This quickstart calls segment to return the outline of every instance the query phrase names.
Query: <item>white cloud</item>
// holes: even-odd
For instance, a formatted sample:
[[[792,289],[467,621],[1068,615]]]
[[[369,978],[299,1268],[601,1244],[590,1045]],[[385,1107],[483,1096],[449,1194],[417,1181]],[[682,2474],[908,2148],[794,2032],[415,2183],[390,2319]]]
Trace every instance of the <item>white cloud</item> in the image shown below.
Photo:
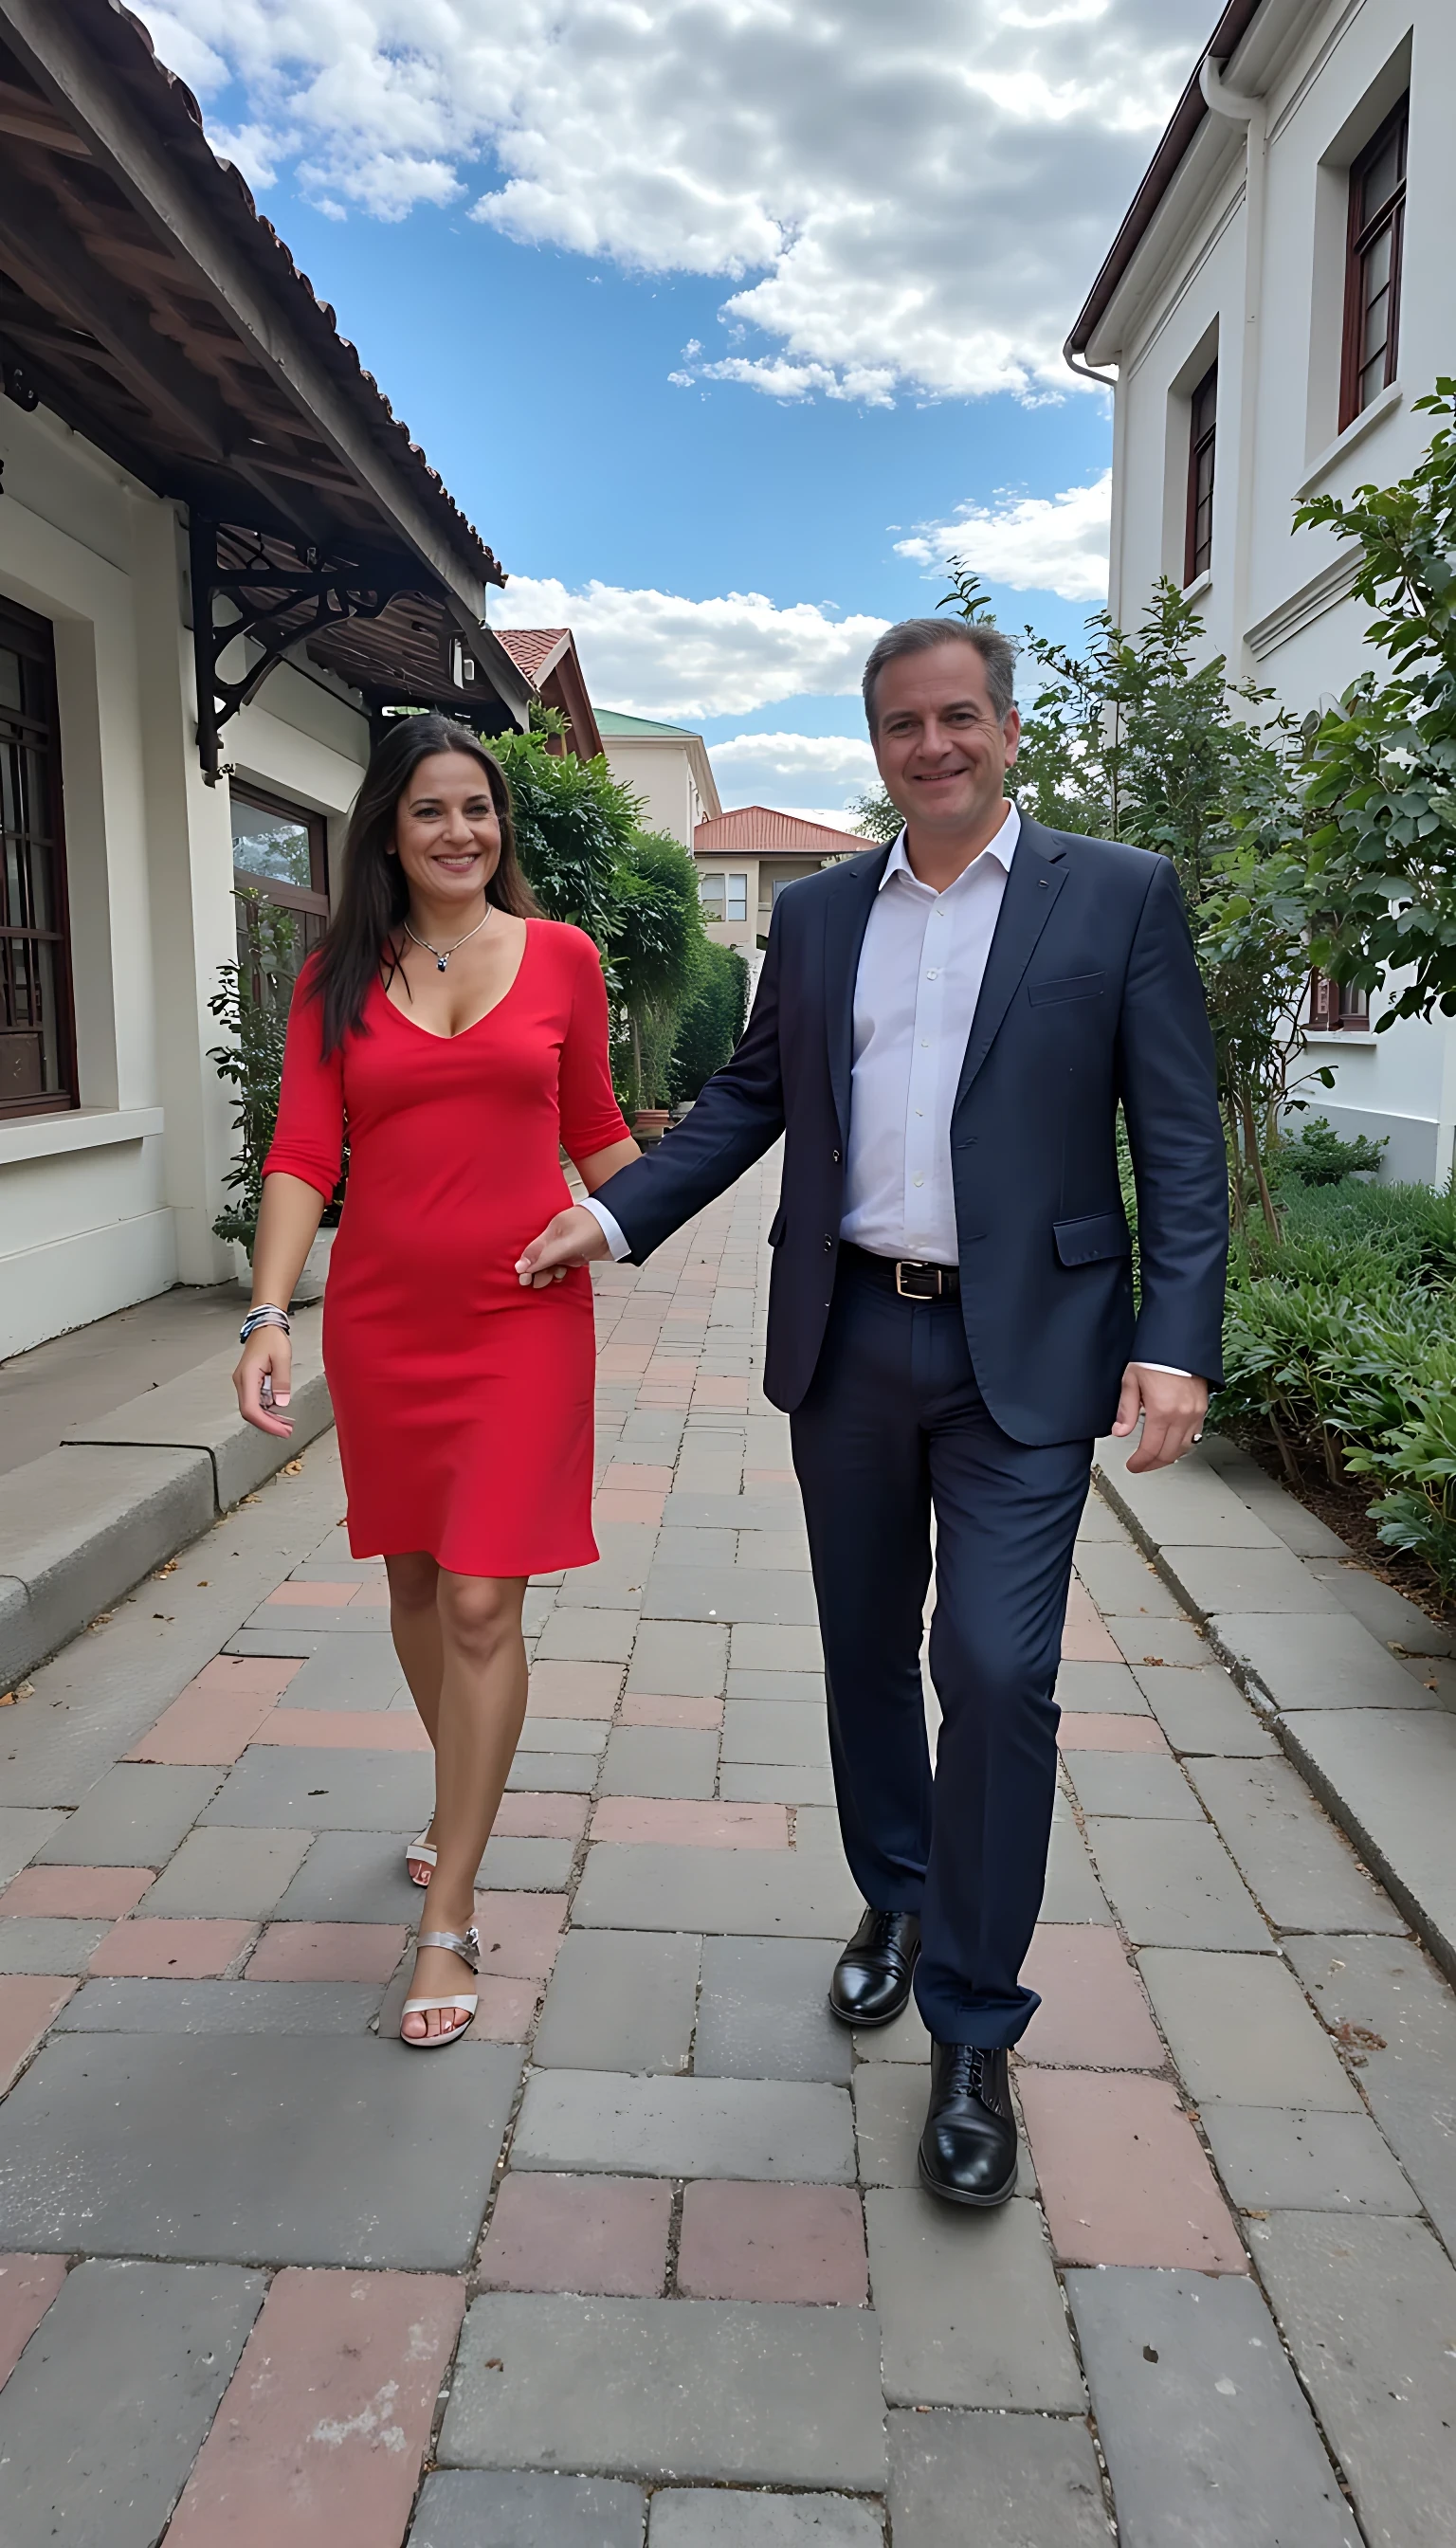
[[[896,554],[926,565],[941,565],[954,554],[985,581],[1021,591],[1046,591],[1072,601],[1096,601],[1107,597],[1111,480],[1110,470],[1090,486],[1068,489],[1048,498],[1003,498],[989,507],[967,501],[949,522],[921,525],[913,535],[895,542]]]
[[[761,593],[734,593],[698,600],[647,589],[631,590],[593,582],[574,592],[557,580],[512,576],[503,592],[492,595],[490,616],[497,625],[573,627],[591,693],[598,704],[669,721],[752,713],[780,699],[810,694],[857,694],[865,654],[886,622],[864,614],[835,619],[816,603],[778,606]]]
[[[709,753],[716,773],[729,772],[736,786],[741,773],[749,770],[776,779],[808,780],[860,790],[871,783],[874,776],[873,755],[865,736],[811,736],[788,732],[770,733],[746,733],[711,745]]]
[[[700,364],[700,375],[797,399],[821,394],[882,402],[892,379],[933,394],[1065,394],[1059,344],[1206,31],[1210,0],[922,0],[909,12],[872,0],[140,0],[162,53],[208,96],[237,84],[253,169],[288,166],[326,209],[398,218],[415,202],[474,201],[474,215],[516,239],[567,248],[640,272],[717,275],[730,284],[725,356]],[[773,340],[766,354],[745,343],[749,328]]]

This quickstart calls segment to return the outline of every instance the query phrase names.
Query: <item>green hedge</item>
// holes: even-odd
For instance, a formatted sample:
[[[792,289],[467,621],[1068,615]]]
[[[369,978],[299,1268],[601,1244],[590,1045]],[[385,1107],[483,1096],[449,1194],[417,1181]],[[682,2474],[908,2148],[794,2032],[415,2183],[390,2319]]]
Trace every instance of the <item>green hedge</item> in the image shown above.
[[[1330,1479],[1364,1478],[1379,1490],[1370,1508],[1383,1541],[1425,1562],[1445,1594],[1456,1592],[1456,1343],[1452,1342],[1456,1287],[1456,1198],[1419,1186],[1367,1186],[1350,1177],[1334,1184],[1304,1186],[1293,1178],[1280,1187],[1281,1240],[1253,1229],[1233,1246],[1226,1336],[1226,1384],[1209,1417],[1219,1427],[1258,1424],[1269,1428],[1293,1470],[1311,1454],[1321,1458]]]

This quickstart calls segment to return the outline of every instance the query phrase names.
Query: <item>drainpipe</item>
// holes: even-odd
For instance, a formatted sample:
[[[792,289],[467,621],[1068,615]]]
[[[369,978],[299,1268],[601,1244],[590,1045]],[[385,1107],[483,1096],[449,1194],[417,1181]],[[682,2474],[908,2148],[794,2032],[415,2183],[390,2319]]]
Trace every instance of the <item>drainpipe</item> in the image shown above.
[[[1245,249],[1242,333],[1235,462],[1236,469],[1231,608],[1233,670],[1240,676],[1249,670],[1245,639],[1248,618],[1254,503],[1254,479],[1267,186],[1267,106],[1264,100],[1226,88],[1219,64],[1206,55],[1200,71],[1200,90],[1210,111],[1245,128]]]

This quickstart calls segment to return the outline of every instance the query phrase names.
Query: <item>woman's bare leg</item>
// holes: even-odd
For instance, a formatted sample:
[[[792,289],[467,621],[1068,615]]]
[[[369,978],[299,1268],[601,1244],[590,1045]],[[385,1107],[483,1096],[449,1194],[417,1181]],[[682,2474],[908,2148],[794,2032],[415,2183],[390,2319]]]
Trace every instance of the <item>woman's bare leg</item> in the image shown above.
[[[437,1798],[433,1829],[437,1855],[419,1928],[463,1933],[473,1919],[475,1881],[519,1738],[526,1705],[527,1668],[520,1621],[526,1579],[472,1578],[441,1570],[436,1598],[444,1662],[435,1739]],[[421,1951],[409,1995],[440,1998],[455,1989],[475,1990],[474,1979],[460,1959],[443,1950]],[[405,2020],[405,2032],[412,2037],[453,2031],[449,2009]]]
[[[421,1551],[386,1557],[391,1600],[391,1628],[394,1645],[411,1694],[432,1746],[436,1745],[443,1664],[443,1654],[438,1597],[440,1570],[434,1558]],[[410,1861],[411,1867],[418,1866],[422,1874],[427,1872],[427,1863]],[[423,1836],[433,1838],[433,1818]]]

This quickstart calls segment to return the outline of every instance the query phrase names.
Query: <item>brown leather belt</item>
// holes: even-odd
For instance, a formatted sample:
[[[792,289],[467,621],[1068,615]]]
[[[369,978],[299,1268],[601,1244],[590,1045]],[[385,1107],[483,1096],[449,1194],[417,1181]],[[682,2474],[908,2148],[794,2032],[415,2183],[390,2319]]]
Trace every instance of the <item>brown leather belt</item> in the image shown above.
[[[959,1270],[956,1267],[909,1259],[893,1260],[866,1251],[849,1242],[842,1243],[840,1260],[879,1287],[913,1303],[957,1298],[960,1286]]]

